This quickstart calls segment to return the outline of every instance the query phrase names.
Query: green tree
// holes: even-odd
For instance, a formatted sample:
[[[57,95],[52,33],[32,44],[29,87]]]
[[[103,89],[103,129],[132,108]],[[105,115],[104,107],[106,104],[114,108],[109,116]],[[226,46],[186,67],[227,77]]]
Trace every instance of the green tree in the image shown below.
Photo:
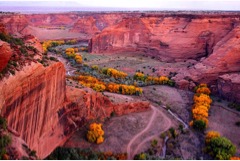
[[[230,140],[224,137],[214,137],[216,138],[212,138],[206,148],[207,152],[215,159],[222,160],[229,160],[236,152],[236,148]]]
[[[194,120],[193,123],[193,128],[200,131],[204,131],[206,128],[206,123],[202,120]]]

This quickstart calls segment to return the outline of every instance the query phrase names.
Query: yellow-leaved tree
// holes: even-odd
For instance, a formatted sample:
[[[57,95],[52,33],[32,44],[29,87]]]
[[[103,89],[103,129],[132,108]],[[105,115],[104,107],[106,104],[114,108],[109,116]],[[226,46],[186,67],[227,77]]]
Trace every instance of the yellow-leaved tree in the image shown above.
[[[89,142],[100,144],[104,141],[104,132],[102,128],[102,124],[92,123],[91,125],[90,123],[89,129],[87,133],[87,138]]]

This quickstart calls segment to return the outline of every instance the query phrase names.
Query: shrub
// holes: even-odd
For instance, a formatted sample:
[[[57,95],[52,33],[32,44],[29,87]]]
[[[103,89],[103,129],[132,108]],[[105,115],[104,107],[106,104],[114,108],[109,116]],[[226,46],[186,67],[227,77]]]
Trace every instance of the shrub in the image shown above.
[[[206,144],[208,144],[211,140],[212,139],[218,137],[220,137],[220,134],[218,132],[214,131],[209,131],[206,136],[205,139]]]
[[[215,137],[214,139],[213,137],[207,145],[206,149],[209,154],[215,159],[224,160],[228,160],[234,155],[236,151],[236,147],[233,145],[231,141],[224,137]]]
[[[206,125],[205,121],[201,120],[194,120],[193,123],[193,128],[199,131],[204,131],[206,129]]]
[[[0,129],[6,130],[7,128],[7,122],[5,118],[1,116],[0,117]]]
[[[4,148],[10,144],[11,142],[11,137],[7,135],[4,135],[0,137],[0,148]]]
[[[240,121],[239,121],[234,124],[239,127],[240,127]]]

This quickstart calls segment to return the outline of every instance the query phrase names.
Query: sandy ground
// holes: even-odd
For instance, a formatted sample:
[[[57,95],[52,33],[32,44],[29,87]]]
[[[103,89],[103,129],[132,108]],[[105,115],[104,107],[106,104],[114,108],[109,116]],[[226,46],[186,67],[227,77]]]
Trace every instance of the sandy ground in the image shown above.
[[[176,72],[180,69],[184,69],[188,66],[194,63],[190,60],[186,62],[171,63],[161,62],[155,58],[153,58],[150,56],[145,56],[144,54],[140,53],[131,53],[111,54],[97,54],[81,53],[82,57],[87,59],[86,63],[90,65],[97,65],[100,67],[111,67],[120,70],[124,71],[130,74],[134,74],[137,70],[144,71],[142,72],[147,73],[150,75],[155,75],[159,74],[164,75],[168,75],[170,71],[172,72]],[[153,73],[153,68],[157,70]]]
[[[85,137],[87,129],[82,129],[74,134],[65,144],[66,147],[72,147],[91,148],[94,150],[120,152],[128,152],[131,159],[136,154],[149,148],[150,142],[153,139],[157,137],[164,131],[172,126],[177,128],[180,123],[163,108],[164,106],[169,108],[181,119],[187,124],[191,119],[191,112],[193,92],[185,91],[166,86],[154,86],[143,87],[144,92],[142,97],[118,95],[105,92],[105,95],[110,98],[111,101],[118,103],[135,101],[135,98],[150,101],[154,106],[151,111],[131,114],[119,117],[114,117],[104,123],[105,136],[105,141],[103,144],[99,145],[92,144],[87,142]],[[88,60],[83,62],[92,65],[98,65],[101,67],[112,67],[126,72],[130,74],[134,74],[136,70],[140,70],[151,75],[155,75],[160,72],[167,73],[172,69],[177,70],[181,68],[185,68],[192,62],[186,62],[171,64],[173,63],[164,63],[150,57],[146,57],[142,55],[137,56],[133,54],[128,55],[124,54],[118,55],[99,54],[95,55],[83,52],[84,53],[79,53]],[[219,106],[226,106],[227,102],[223,103],[215,103],[210,110],[209,127],[207,130],[215,130],[220,132],[224,136],[230,139],[238,148],[238,154],[240,151],[240,141],[239,136],[240,132],[240,128],[235,125],[235,121],[240,121],[240,116],[222,108]],[[190,130],[189,134],[181,136],[180,151],[184,159],[190,159],[197,155],[201,155],[201,150],[203,144],[192,130]],[[74,71],[65,61],[65,65],[67,68],[67,73]],[[152,72],[152,68],[158,69],[160,71]],[[67,84],[74,86],[73,82],[68,81]]]
[[[210,111],[209,122],[209,128],[206,130],[214,130],[219,132],[222,136],[226,137],[232,141],[237,147],[238,150],[237,151],[238,155],[240,155],[240,127],[239,127],[234,124],[238,121],[240,121],[240,112],[238,112],[234,113],[221,107],[227,107],[223,105],[225,104],[223,103],[214,103],[211,107]]]
[[[28,28],[28,32],[37,37],[40,41],[47,40],[64,39],[71,39],[75,38],[80,39],[86,39],[86,35],[84,34],[71,32],[70,33],[68,29],[63,30],[59,29],[49,29],[36,27],[30,26]]]
[[[191,119],[190,113],[191,113],[192,100],[193,96],[193,92],[187,91],[182,90],[174,88],[168,86],[158,85],[152,85],[154,86],[143,87],[144,95],[147,99],[161,105],[162,104],[178,115],[185,123],[188,123]]]

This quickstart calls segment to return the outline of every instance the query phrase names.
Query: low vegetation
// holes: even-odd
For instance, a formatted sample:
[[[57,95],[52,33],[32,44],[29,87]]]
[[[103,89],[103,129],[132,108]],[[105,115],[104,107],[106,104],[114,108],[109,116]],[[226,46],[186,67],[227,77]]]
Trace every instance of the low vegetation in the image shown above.
[[[97,152],[90,149],[71,148],[70,148],[59,147],[53,151],[46,159],[49,160],[126,160],[127,158],[127,154],[125,153],[120,153],[116,154],[111,152]]]
[[[11,142],[11,138],[9,134],[7,132],[7,123],[6,119],[1,116],[0,117],[0,160],[5,160],[9,159],[9,155],[7,151],[7,147]]]

